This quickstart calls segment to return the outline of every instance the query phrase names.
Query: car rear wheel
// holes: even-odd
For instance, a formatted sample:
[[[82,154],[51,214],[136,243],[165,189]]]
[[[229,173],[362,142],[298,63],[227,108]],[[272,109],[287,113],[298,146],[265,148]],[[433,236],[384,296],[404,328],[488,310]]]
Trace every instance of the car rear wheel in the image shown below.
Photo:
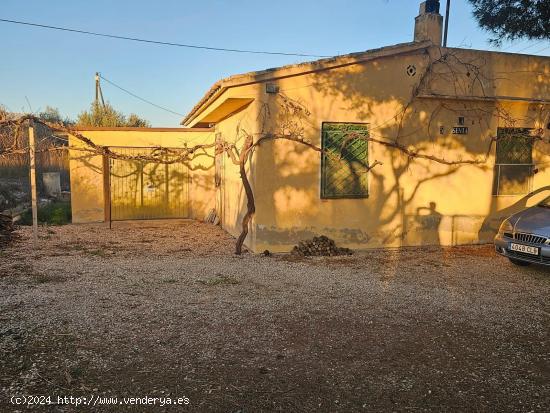
[[[508,259],[514,264],[518,266],[526,266],[530,265],[530,263],[523,261],[511,258]]]

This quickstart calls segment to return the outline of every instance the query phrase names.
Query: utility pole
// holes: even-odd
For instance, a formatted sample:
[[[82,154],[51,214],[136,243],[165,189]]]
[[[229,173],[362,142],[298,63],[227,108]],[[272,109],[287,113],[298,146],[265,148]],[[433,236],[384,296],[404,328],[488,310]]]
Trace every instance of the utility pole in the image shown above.
[[[447,0],[446,7],[445,25],[444,30],[444,34],[443,47],[447,47],[448,32],[448,28],[450,12],[450,1],[452,0]]]
[[[101,102],[102,106],[105,106],[104,100],[101,87],[100,80],[100,73],[96,71],[95,78],[95,103],[99,105],[99,99],[101,99]]]

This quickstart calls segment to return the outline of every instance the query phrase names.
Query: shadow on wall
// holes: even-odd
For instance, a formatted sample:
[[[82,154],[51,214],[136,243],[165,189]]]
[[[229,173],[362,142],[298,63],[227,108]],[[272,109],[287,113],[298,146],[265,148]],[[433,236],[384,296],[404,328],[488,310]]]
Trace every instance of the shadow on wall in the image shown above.
[[[112,220],[165,218],[186,218],[189,210],[188,203],[188,179],[187,168],[181,163],[167,164],[151,162],[119,159],[110,159],[111,214]],[[132,148],[117,148],[117,152],[130,156],[159,156],[169,162],[169,154],[158,154],[154,149]]]
[[[187,218],[191,212],[190,186],[195,191],[206,191],[208,184],[204,175],[213,168],[213,154],[198,152],[192,161],[169,163],[160,163],[143,160],[110,159],[111,216],[113,220],[167,218]],[[73,167],[73,214],[78,222],[91,222],[104,221],[103,185],[103,166],[101,156],[93,155],[75,150],[72,157]],[[129,156],[159,156],[157,148],[144,148],[120,147],[113,150],[119,154]],[[164,155],[167,161],[178,154],[170,152]],[[200,203],[202,199],[199,193],[196,197],[198,201],[197,208],[206,208]]]
[[[498,227],[489,223],[508,213],[511,208],[500,210],[491,192],[493,167],[491,163],[472,165],[446,165],[432,161],[411,158],[398,151],[373,143],[373,156],[381,156],[385,164],[369,172],[369,200],[331,200],[324,203],[319,200],[319,154],[301,145],[285,141],[265,143],[258,151],[258,177],[265,187],[256,189],[265,198],[259,211],[258,241],[280,245],[292,245],[302,239],[323,233],[347,244],[361,244],[366,247],[382,245],[449,244],[490,240]],[[423,93],[444,93],[457,96],[468,95],[484,95],[488,85],[496,84],[493,63],[477,56],[469,61],[468,55],[460,56],[449,55],[443,60],[436,50],[433,57],[425,51],[416,55],[379,59],[375,62],[311,75],[311,83],[302,87],[281,88],[281,94],[289,94],[291,99],[304,105],[311,115],[306,119],[298,119],[297,129],[303,128],[305,138],[320,146],[320,121],[348,120],[369,122],[369,132],[372,138],[401,142],[421,152],[449,160],[484,158],[503,115],[501,106],[494,102],[477,102],[467,105],[459,99],[442,102],[429,99],[411,98],[412,91],[417,89]],[[269,118],[267,130],[276,133],[291,123],[280,119],[284,115],[276,97],[269,97]],[[460,116],[467,118],[469,135],[452,134],[449,124]],[[548,79],[536,77],[536,81],[529,83],[532,89],[528,95],[537,96],[548,88]],[[488,181],[478,186],[486,192],[476,194],[465,184],[469,178],[481,178]],[[406,66],[414,63],[418,68],[416,78],[406,75]],[[488,211],[488,215],[460,214],[461,210]],[[442,204],[445,211],[454,211],[458,214],[445,215],[438,210]],[[434,199],[426,206],[416,207],[427,199]],[[425,77],[421,74],[430,65],[430,74]],[[441,130],[440,119],[446,120],[445,128]],[[538,66],[530,68],[534,72],[542,69]],[[281,196],[290,192],[295,196]],[[420,237],[413,236],[419,230]]]
[[[441,213],[437,212],[435,202],[430,202],[428,207],[418,207],[416,217],[415,215],[415,220],[418,225],[417,229],[414,231],[419,233],[421,238],[420,244],[425,245],[441,245],[441,242],[439,232],[443,217]],[[405,228],[403,233],[407,234],[408,228]]]
[[[368,233],[359,229],[325,227],[321,226],[301,228],[297,227],[287,229],[283,231],[273,228],[267,228],[261,225],[258,228],[258,234],[263,239],[269,239],[270,244],[284,246],[297,240],[305,240],[322,234],[358,249],[370,243],[376,245],[392,242],[398,238],[402,238],[403,245],[460,245],[473,243],[472,237],[484,223],[487,217],[483,215],[443,215],[437,211],[435,202],[431,202],[428,206],[418,208],[417,213],[404,216],[402,220],[403,224],[403,233],[400,227],[388,234],[385,230]],[[496,229],[488,234],[484,234],[487,241],[491,241]],[[497,221],[496,230],[501,221]]]

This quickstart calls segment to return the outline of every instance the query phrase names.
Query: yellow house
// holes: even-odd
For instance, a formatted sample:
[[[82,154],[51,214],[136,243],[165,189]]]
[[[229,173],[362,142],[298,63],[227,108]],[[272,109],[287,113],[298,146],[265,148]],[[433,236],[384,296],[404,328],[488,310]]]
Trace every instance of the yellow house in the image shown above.
[[[258,143],[245,166],[255,198],[255,210],[245,244],[251,251],[289,251],[298,241],[322,234],[332,237],[339,245],[357,249],[421,245],[452,245],[490,242],[503,218],[550,195],[550,58],[545,57],[441,47],[442,21],[437,2],[422,3],[415,21],[414,42],[230,77],[215,83],[182,122],[184,128],[163,129],[101,128],[80,130],[82,134],[122,155],[159,154],[160,147],[177,149],[215,142],[241,148],[246,138]],[[191,162],[158,164],[106,157],[84,151],[82,142],[70,136],[73,222],[97,222],[113,220],[187,217],[201,220],[214,208],[224,229],[238,237],[248,204],[238,168],[225,152],[208,147]],[[171,159],[170,149],[159,155]]]
[[[502,218],[521,208],[532,205],[550,194],[550,58],[506,53],[441,47],[442,18],[432,1],[427,9],[423,2],[415,22],[414,41],[374,50],[229,77],[214,84],[181,123],[187,127],[209,127],[219,142],[233,143],[239,148],[247,137],[263,141],[252,153],[247,169],[255,197],[256,211],[245,243],[253,251],[288,251],[300,240],[323,234],[335,239],[340,245],[358,249],[429,244],[448,245],[490,242]],[[246,211],[246,198],[237,168],[225,154],[217,154],[219,184],[216,188],[215,205],[223,227],[233,235],[239,235],[242,217]],[[321,148],[321,153],[303,143]]]

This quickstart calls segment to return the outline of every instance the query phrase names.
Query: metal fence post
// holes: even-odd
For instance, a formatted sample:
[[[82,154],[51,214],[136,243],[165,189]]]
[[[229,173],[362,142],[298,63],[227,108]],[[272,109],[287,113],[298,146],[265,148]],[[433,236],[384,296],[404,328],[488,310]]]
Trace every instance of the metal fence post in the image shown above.
[[[110,230],[112,228],[111,205],[111,199],[110,176],[110,159],[108,155],[104,155],[102,160],[103,166],[102,170],[103,172],[103,185],[104,207],[104,220],[108,224]]]

